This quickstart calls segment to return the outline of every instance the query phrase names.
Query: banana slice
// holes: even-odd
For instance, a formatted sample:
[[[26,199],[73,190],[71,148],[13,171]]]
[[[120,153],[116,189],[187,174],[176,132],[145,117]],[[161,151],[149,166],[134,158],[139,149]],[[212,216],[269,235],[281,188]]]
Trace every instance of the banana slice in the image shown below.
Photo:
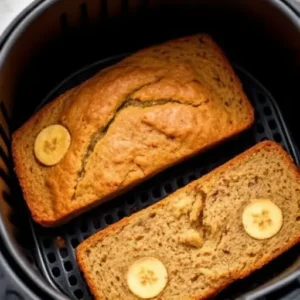
[[[36,139],[34,145],[34,152],[37,159],[43,164],[47,166],[51,166],[59,163],[66,153],[70,145],[71,139],[70,135],[67,129],[61,125],[55,124],[56,125],[51,125],[41,130]]]
[[[242,222],[245,230],[247,234],[254,238],[259,240],[266,239],[270,238],[277,234],[281,228],[283,223],[283,218],[281,209],[275,204],[271,201],[267,199],[253,199],[245,208],[243,212],[242,218]]]
[[[129,288],[132,293],[140,298],[145,299],[153,298],[162,292],[166,285],[168,280],[168,275],[167,271],[165,267],[161,261],[153,257],[144,257],[134,262],[130,267],[127,274],[127,283]]]

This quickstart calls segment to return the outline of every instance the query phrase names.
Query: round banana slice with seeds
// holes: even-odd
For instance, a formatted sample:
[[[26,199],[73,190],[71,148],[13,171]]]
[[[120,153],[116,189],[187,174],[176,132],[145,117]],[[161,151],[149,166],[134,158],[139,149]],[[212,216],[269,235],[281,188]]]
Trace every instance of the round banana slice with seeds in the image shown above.
[[[134,262],[130,267],[127,274],[127,283],[130,291],[135,295],[140,298],[145,299],[149,299],[155,297],[160,294],[165,287],[167,283],[168,279],[168,274],[166,269],[162,262],[156,258],[152,257],[144,257]]]
[[[243,212],[242,218],[242,222],[245,230],[247,234],[254,238],[259,240],[266,239],[270,238],[277,234],[281,228],[283,223],[283,218],[281,209],[278,206],[268,199],[253,199],[245,208]]]
[[[47,166],[51,166],[56,164],[60,162],[67,152],[70,145],[71,139],[69,131],[63,126],[58,124],[54,124],[56,125],[51,125],[47,127],[40,131],[35,140],[34,147],[34,152],[37,159],[43,164]]]

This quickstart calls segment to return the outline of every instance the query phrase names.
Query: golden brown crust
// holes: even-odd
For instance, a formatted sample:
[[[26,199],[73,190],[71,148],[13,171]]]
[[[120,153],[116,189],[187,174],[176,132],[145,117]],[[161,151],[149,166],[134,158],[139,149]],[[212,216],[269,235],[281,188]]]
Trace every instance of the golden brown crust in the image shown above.
[[[232,166],[244,161],[244,159],[261,150],[269,148],[269,151],[278,152],[283,156],[286,161],[286,163],[294,174],[296,180],[300,183],[300,175],[297,167],[294,163],[290,155],[278,144],[272,141],[263,141],[242,153],[214,170],[175,192],[159,202],[151,206],[144,210],[137,212],[106,228],[89,237],[76,247],[76,255],[79,267],[83,272],[85,278],[91,290],[93,295],[97,296],[97,299],[102,300],[99,287],[94,285],[94,281],[90,276],[86,262],[85,250],[90,248],[93,244],[98,242],[107,236],[112,235],[120,231],[132,221],[134,221],[140,214],[144,214],[146,210],[156,210],[157,207],[164,207],[168,202],[170,198],[176,198],[178,193],[179,194],[186,190],[194,190],[194,186],[198,184],[198,181],[208,181],[216,175],[227,171]],[[210,298],[225,288],[234,281],[245,277],[254,271],[262,267],[300,241],[300,232],[291,243],[286,244],[279,249],[271,256],[253,266],[251,269],[245,270],[241,273],[231,274],[231,278],[221,286],[211,291],[205,295],[195,296],[190,299],[196,299],[201,300]]]
[[[208,149],[245,130],[253,124],[254,118],[253,108],[243,91],[240,83],[224,54],[208,35],[196,35],[171,41],[142,50],[126,58],[119,63],[102,71],[82,84],[63,94],[34,115],[18,130],[13,134],[12,150],[16,173],[34,220],[44,226],[54,226],[59,225],[103,202],[113,198],[166,168]],[[71,144],[67,153],[60,163],[51,167],[42,166],[36,159],[33,152],[34,140],[40,130],[55,123],[65,126],[71,134]]]

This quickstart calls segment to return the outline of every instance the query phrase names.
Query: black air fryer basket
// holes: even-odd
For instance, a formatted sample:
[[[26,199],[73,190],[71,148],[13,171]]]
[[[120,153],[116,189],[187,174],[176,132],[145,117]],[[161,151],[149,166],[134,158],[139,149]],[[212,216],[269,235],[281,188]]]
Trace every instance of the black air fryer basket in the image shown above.
[[[296,164],[300,163],[299,105],[300,65],[300,1],[266,0],[164,0],[47,0],[35,2],[18,16],[0,40],[0,247],[2,254],[0,258],[0,299],[86,299],[92,299],[75,259],[74,249],[83,240],[92,234],[134,212],[152,204],[262,140],[269,139],[279,142],[292,156]],[[251,129],[213,149],[168,169],[125,194],[77,218],[63,226],[55,229],[43,228],[33,222],[24,201],[14,173],[10,152],[11,133],[46,103],[68,89],[90,77],[101,69],[118,61],[127,55],[141,48],[170,39],[200,32],[208,32],[225,51],[255,108],[255,124]],[[215,299],[300,299],[300,246],[299,244],[266,266],[246,278],[235,283],[219,294]]]

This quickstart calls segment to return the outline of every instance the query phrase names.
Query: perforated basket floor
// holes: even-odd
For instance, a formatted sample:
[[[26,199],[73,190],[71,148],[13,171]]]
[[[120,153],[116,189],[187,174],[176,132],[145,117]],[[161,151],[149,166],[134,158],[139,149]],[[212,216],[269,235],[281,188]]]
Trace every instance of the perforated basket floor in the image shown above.
[[[50,284],[73,299],[92,299],[84,280],[78,269],[74,254],[74,249],[80,242],[94,233],[132,213],[156,202],[183,186],[245,150],[256,143],[265,139],[270,139],[279,142],[292,156],[298,165],[299,161],[297,154],[275,102],[270,95],[254,78],[241,68],[236,66],[236,71],[243,83],[245,89],[255,108],[255,125],[248,131],[216,148],[173,167],[163,172],[122,196],[87,213],[62,227],[54,229],[46,229],[32,223],[32,231],[36,245],[36,259],[42,272]],[[300,247],[295,247],[267,266],[241,281],[231,286],[219,295],[217,299],[232,299],[260,285],[273,278],[296,261]],[[94,64],[83,69],[68,78],[52,91],[41,105],[68,89],[86,79],[102,68],[115,62],[122,57],[115,57]]]

